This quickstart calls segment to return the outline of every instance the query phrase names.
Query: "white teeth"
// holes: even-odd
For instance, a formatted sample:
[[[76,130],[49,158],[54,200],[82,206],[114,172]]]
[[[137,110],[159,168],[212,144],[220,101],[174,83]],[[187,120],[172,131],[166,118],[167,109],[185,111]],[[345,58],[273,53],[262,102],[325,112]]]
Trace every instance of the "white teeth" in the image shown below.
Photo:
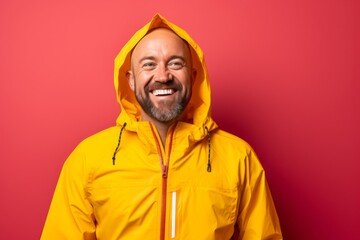
[[[153,90],[153,95],[158,96],[165,95],[169,95],[174,93],[174,90],[172,89],[159,89],[157,90]]]

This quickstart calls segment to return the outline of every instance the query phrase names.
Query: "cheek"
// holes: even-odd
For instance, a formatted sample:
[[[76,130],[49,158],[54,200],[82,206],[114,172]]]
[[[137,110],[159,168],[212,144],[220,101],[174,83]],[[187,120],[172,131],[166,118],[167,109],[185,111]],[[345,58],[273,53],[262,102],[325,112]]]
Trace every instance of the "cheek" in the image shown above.
[[[188,77],[185,77],[182,83],[187,89],[191,89],[193,85],[192,82],[192,80],[190,76],[186,76]]]
[[[187,86],[185,87],[191,86],[191,78],[190,74],[186,73],[188,72],[183,72],[181,73],[174,73],[173,75],[182,85]]]
[[[148,74],[141,73],[141,74],[136,75],[136,77],[134,79],[134,85],[137,90],[139,90],[144,89],[144,88],[149,82],[151,78]]]

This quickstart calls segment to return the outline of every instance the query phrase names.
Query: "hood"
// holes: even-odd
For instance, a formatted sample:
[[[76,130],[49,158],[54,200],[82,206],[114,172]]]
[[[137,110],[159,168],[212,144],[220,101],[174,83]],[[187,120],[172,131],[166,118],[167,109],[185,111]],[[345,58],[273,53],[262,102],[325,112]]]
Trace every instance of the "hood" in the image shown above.
[[[202,50],[196,42],[182,29],[169,21],[157,13],[149,23],[148,23],[135,33],[129,41],[123,47],[115,59],[114,76],[114,81],[117,99],[121,108],[121,112],[117,120],[117,125],[122,125],[126,122],[126,129],[130,130],[135,128],[136,122],[140,120],[141,110],[140,106],[137,102],[134,92],[130,88],[126,77],[126,73],[130,68],[130,56],[132,51],[137,44],[147,33],[156,28],[168,28],[189,44],[193,62],[193,66],[197,72],[192,91],[192,96],[185,112],[183,121],[195,125],[199,128],[204,128],[205,125],[210,130],[216,127],[216,125],[211,118],[211,94],[207,68],[205,62]]]

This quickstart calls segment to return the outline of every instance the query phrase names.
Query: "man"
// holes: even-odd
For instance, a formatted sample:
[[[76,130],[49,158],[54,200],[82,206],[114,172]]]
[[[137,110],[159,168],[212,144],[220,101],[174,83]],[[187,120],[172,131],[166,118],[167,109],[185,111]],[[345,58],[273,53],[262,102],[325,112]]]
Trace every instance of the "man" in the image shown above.
[[[188,239],[192,240],[233,239],[282,239],[278,218],[274,206],[266,181],[263,169],[251,147],[240,138],[220,130],[210,115],[210,89],[206,66],[201,49],[186,32],[159,15],[155,15],[151,21],[137,32],[123,48],[115,60],[115,84],[118,100],[122,109],[117,121],[117,126],[105,130],[86,139],[77,147],[64,164],[43,231],[41,239],[148,239]]]

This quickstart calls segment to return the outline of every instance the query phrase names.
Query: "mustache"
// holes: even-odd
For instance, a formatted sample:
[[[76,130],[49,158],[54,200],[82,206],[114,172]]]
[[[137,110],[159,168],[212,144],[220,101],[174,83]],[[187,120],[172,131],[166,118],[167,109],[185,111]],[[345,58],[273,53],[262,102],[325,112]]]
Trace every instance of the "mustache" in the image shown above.
[[[145,91],[152,91],[162,89],[168,89],[181,90],[182,88],[181,84],[177,81],[173,80],[165,82],[157,82],[149,83],[149,84],[145,86]]]

